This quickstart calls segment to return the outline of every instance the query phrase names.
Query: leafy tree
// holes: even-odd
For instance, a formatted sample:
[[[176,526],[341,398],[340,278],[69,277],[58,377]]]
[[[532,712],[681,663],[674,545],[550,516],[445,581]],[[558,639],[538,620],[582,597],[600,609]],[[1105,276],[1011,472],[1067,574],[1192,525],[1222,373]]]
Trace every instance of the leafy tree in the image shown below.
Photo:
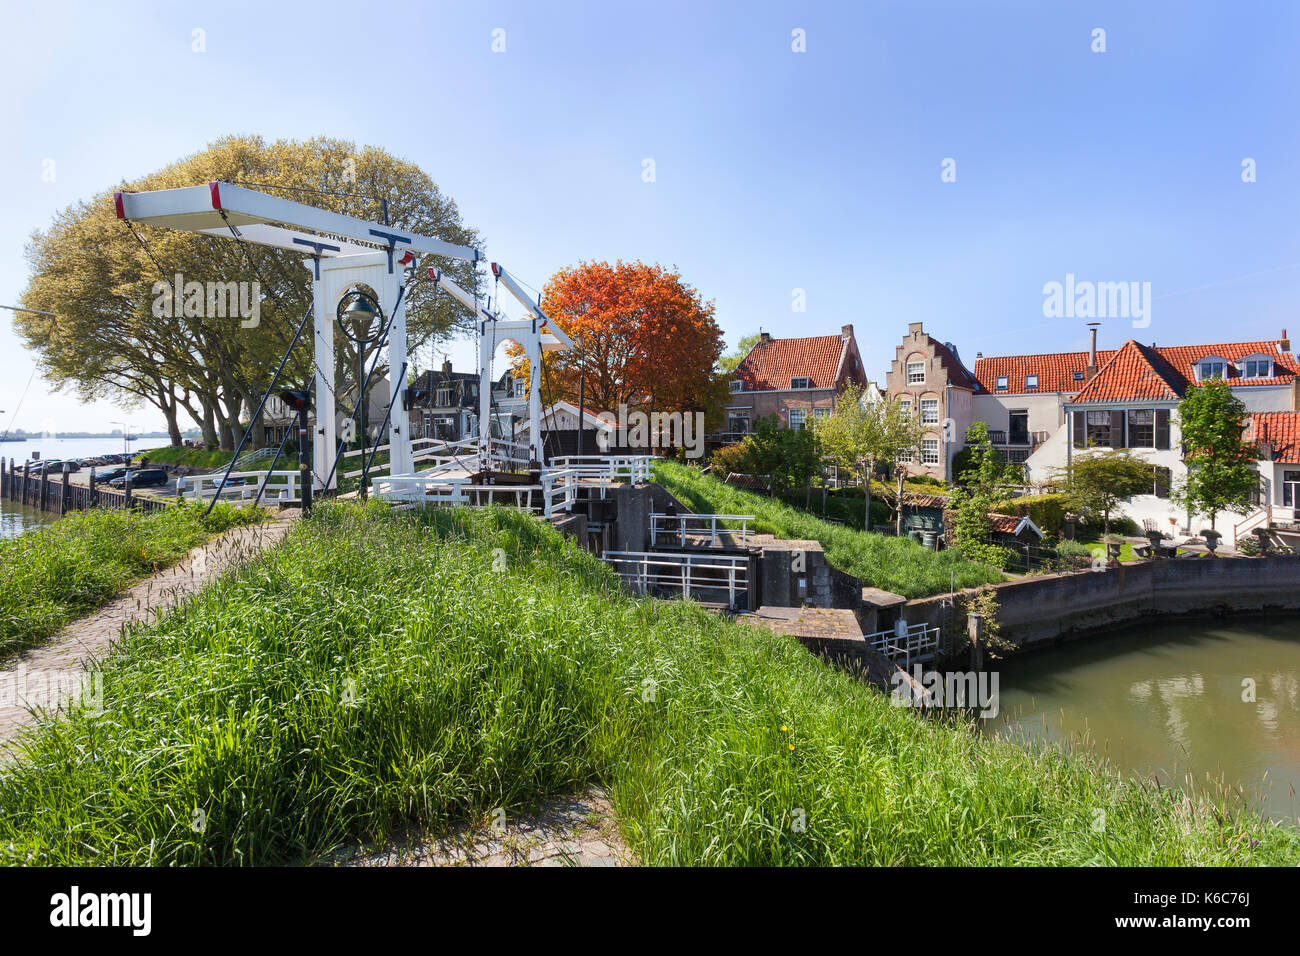
[[[916,418],[903,412],[901,403],[896,400],[869,402],[863,400],[864,390],[851,383],[843,389],[831,414],[814,421],[814,428],[824,457],[851,472],[856,471],[861,474],[864,487],[864,529],[870,531],[870,479],[877,463],[909,458],[919,453],[924,428]]]
[[[719,358],[718,362],[719,370],[728,377],[733,373],[749,352],[761,339],[761,333],[752,333],[741,338],[738,342],[735,350]]]
[[[581,374],[585,372],[585,396],[588,407],[614,410],[622,402],[634,408],[662,411],[703,410],[716,384],[715,366],[722,351],[723,335],[714,318],[714,302],[702,300],[696,289],[682,281],[681,274],[661,266],[619,261],[613,265],[606,262],[583,262],[555,273],[542,293],[542,309],[579,343],[577,349],[544,353],[546,399],[577,401]]]
[[[957,476],[958,480],[949,496],[954,547],[966,557],[1000,568],[1005,567],[1012,555],[1009,549],[989,543],[988,539],[992,532],[990,514],[996,502],[1005,498],[1008,490],[1020,480],[1017,468],[1007,463],[992,443],[986,423],[976,422],[967,428],[962,469]]]
[[[179,415],[186,412],[199,426],[209,447],[232,448],[311,301],[310,274],[302,267],[302,254],[162,228],[134,226],[144,245],[116,217],[110,190],[60,212],[49,229],[34,235],[26,250],[32,276],[22,298],[25,307],[57,313],[55,317],[19,313],[14,321],[19,334],[36,355],[43,375],[58,386],[75,390],[81,398],[157,406],[166,419],[173,444],[180,443]],[[136,191],[192,186],[214,180],[263,184],[262,191],[364,219],[382,220],[384,200],[392,225],[467,245],[479,245],[478,233],[462,224],[457,207],[422,170],[381,150],[330,138],[266,143],[261,137],[228,137],[157,172],[115,188]],[[173,283],[177,272],[188,282],[261,282],[260,323],[246,328],[236,317],[154,315],[155,282]],[[447,296],[439,296],[421,269],[406,292],[408,335],[413,349],[472,324],[473,317]],[[286,369],[291,381],[307,381],[314,360],[309,335]],[[347,337],[338,334],[336,381],[350,381],[355,363]],[[472,263],[445,261],[439,265],[462,286],[475,287],[478,274]]]
[[[1248,412],[1244,404],[1232,394],[1230,386],[1221,379],[1188,390],[1178,409],[1177,417],[1184,445],[1184,459],[1188,472],[1171,495],[1176,501],[1194,513],[1209,514],[1212,529],[1219,511],[1242,511],[1249,506],[1259,480],[1253,464],[1259,459],[1258,448],[1243,439],[1244,425]]]
[[[782,427],[779,417],[772,415],[759,420],[753,433],[736,443],[714,452],[711,462],[720,479],[733,472],[769,477],[773,493],[784,494],[801,487],[807,488],[820,470],[821,458],[818,439],[811,429],[793,429]]]
[[[1058,471],[1056,479],[1074,508],[1102,513],[1104,520],[1104,533],[1109,534],[1111,515],[1120,503],[1138,494],[1151,492],[1154,480],[1154,468],[1150,463],[1123,450],[1104,451],[1077,455],[1066,468]]]

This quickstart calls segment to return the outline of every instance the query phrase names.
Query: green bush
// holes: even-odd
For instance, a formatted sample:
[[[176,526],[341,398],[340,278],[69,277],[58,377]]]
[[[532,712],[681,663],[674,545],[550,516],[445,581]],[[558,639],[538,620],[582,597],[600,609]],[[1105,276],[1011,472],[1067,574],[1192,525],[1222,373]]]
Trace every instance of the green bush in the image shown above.
[[[460,820],[484,821],[499,807],[512,816],[545,798],[603,784],[634,854],[645,865],[1293,864],[1300,858],[1295,832],[1221,805],[1187,807],[1181,792],[1121,780],[1090,758],[984,736],[959,722],[929,721],[806,652],[798,642],[721,618],[690,602],[637,600],[620,593],[610,569],[539,521],[508,509],[394,514],[374,502],[368,508],[328,503],[291,531],[287,541],[152,626],[132,628],[105,667],[102,717],[76,709],[43,726],[20,759],[0,765],[0,863],[35,865],[260,865],[316,861],[340,847],[446,831]],[[1099,808],[1106,813],[1106,828],[1092,826]]]
[[[949,588],[973,587],[1002,580],[999,570],[967,559],[953,550],[935,552],[905,538],[863,532],[856,527],[831,524],[781,502],[733,487],[686,465],[656,461],[656,478],[685,505],[698,513],[753,514],[756,519],[749,527],[784,538],[817,540],[823,547],[829,564],[861,579],[864,583],[912,598],[948,592]]]
[[[994,510],[1000,513],[1018,516],[1028,516],[1041,531],[1047,536],[1059,535],[1064,527],[1064,516],[1070,509],[1068,498],[1064,493],[1051,493],[1013,498],[995,504]],[[1117,520],[1113,518],[1112,525]]]

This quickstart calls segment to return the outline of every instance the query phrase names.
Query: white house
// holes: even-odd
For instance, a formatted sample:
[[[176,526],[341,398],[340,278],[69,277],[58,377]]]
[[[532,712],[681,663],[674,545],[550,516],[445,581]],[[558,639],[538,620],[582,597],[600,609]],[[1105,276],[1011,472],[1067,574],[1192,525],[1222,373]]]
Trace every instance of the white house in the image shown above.
[[[1281,339],[1191,346],[1144,346],[1131,339],[1115,352],[1097,352],[1095,327],[1091,349],[1083,352],[977,358],[974,372],[980,386],[973,396],[976,419],[987,423],[994,442],[1013,461],[1024,462],[1031,485],[1046,485],[1075,457],[1100,449],[1123,448],[1151,462],[1153,469],[1152,493],[1128,501],[1123,511],[1138,522],[1148,518],[1163,529],[1171,525],[1199,532],[1198,517],[1178,512],[1168,495],[1173,484],[1186,474],[1175,410],[1189,387],[1210,379],[1224,378],[1251,414],[1248,437],[1261,444],[1259,501],[1249,514],[1219,522],[1219,529],[1230,539],[1261,524],[1295,521],[1300,474],[1295,437],[1300,424],[1300,366],[1284,331]]]

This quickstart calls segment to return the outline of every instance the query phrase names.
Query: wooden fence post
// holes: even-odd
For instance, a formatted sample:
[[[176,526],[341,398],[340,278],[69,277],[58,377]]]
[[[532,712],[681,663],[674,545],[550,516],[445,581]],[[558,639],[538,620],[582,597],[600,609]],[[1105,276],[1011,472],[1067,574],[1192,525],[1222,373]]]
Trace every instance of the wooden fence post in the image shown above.
[[[89,478],[89,485],[87,497],[87,508],[94,508],[98,506],[98,497],[96,469],[92,464],[90,469]]]
[[[132,488],[131,475],[128,464],[128,469],[125,473],[124,478],[125,505],[126,510],[130,510],[132,506]]]
[[[25,506],[28,502],[28,486],[30,474],[30,458],[24,464],[23,477],[21,493],[21,503]]]
[[[983,615],[978,613],[969,613],[968,618],[968,632],[970,640],[970,657],[972,670],[979,671],[984,670],[984,657],[983,638],[984,624]]]
[[[62,478],[62,484],[59,510],[60,516],[64,515],[69,509],[71,492],[70,483],[70,466],[66,461],[63,465]]]
[[[40,474],[39,506],[42,511],[49,510],[49,484],[47,477],[48,467],[44,462],[41,467]]]

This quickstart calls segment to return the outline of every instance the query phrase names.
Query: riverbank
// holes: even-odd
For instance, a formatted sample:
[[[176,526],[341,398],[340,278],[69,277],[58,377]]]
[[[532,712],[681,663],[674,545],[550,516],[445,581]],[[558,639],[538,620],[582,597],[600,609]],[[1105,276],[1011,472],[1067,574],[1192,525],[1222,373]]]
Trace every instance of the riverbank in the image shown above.
[[[1300,614],[1300,554],[1259,557],[1230,557],[1161,559],[1129,563],[1100,570],[1034,576],[990,585],[999,606],[997,614],[1002,640],[1019,652],[1111,630],[1143,621],[1185,618],[1220,618],[1237,614]],[[947,618],[946,595],[908,601],[902,614],[910,622],[941,626]]]
[[[342,847],[372,846],[411,832],[437,834],[504,812],[507,820],[554,797],[603,785],[630,851],[645,865],[918,865],[1080,864],[1181,865],[1299,862],[1300,834],[1111,775],[1091,760],[1053,750],[1036,751],[979,736],[965,724],[924,718],[805,651],[795,640],[741,626],[691,603],[630,598],[607,566],[535,518],[502,508],[395,513],[373,501],[367,506],[326,502],[290,531],[286,541],[152,625],[132,628],[105,666],[100,714],[75,709],[42,726],[26,756],[0,770],[0,861],[40,864],[269,864],[325,860]]]

